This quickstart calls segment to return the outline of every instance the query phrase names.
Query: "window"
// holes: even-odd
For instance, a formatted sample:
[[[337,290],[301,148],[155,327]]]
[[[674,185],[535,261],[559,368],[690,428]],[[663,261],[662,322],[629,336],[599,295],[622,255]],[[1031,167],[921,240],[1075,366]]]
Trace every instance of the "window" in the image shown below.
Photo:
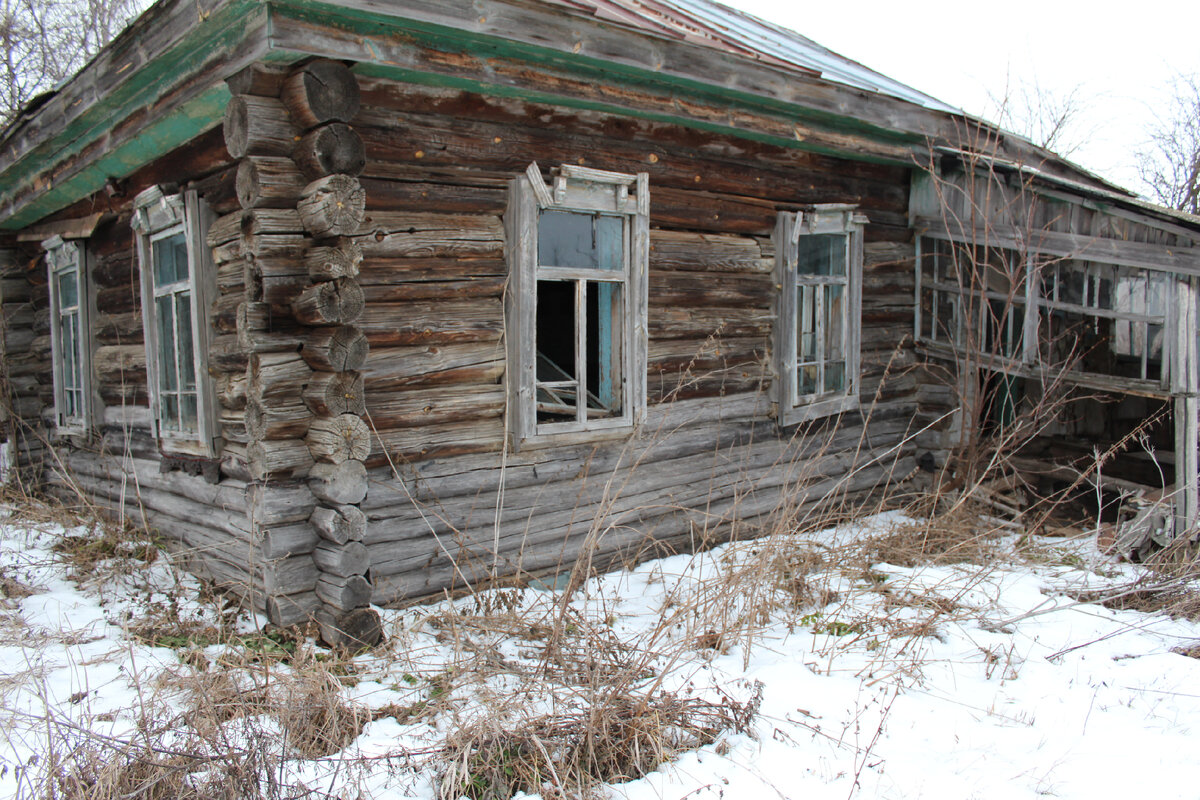
[[[1168,272],[1038,253],[1027,254],[1011,248],[965,244],[926,236],[919,239],[916,330],[918,340],[932,351],[974,356],[988,369],[1033,375],[1044,369],[1063,370],[1064,379],[1086,385],[1111,385],[1107,378],[1119,378],[1123,387],[1151,393],[1165,392],[1169,382],[1168,356],[1165,339],[1172,322],[1172,278]]]
[[[517,442],[544,435],[630,427],[639,421],[645,405],[646,277],[648,254],[648,175],[630,175],[563,165],[549,187],[535,163],[512,184],[505,220],[509,244],[510,284],[506,303],[510,404],[513,414],[512,431]]]
[[[862,229],[867,220],[851,206],[830,204],[814,206],[811,211],[780,213],[776,229],[777,269],[780,289],[775,344],[778,380],[776,388],[780,424],[788,425],[857,408],[858,400],[859,338],[862,253]]]
[[[90,316],[87,283],[86,250],[81,244],[55,236],[41,243],[46,255],[50,293],[51,335],[53,362],[54,415],[57,432],[68,434],[86,434],[91,427],[92,417]]]
[[[189,455],[216,455],[214,399],[205,367],[208,339],[208,323],[205,311],[215,293],[215,276],[204,240],[211,214],[194,192],[168,194],[154,186],[136,197],[133,224],[137,236],[151,409],[161,447],[167,452]]]

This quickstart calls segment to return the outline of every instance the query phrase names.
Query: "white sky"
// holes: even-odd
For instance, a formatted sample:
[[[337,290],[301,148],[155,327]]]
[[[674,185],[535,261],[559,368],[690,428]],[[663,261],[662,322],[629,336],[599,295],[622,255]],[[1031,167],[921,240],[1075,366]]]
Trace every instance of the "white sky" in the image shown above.
[[[1073,154],[1072,160],[1128,188],[1139,190],[1134,151],[1144,143],[1146,125],[1165,104],[1174,75],[1200,73],[1200,2],[1196,0],[1142,0],[1138,2],[1029,0],[983,3],[976,0],[859,0],[855,2],[796,3],[777,0],[721,0],[733,6],[799,32],[826,47],[969,112],[995,119],[995,104],[988,96],[1004,97],[1006,87],[1033,84],[1062,95],[1078,86],[1088,109],[1078,137],[1088,142]]]

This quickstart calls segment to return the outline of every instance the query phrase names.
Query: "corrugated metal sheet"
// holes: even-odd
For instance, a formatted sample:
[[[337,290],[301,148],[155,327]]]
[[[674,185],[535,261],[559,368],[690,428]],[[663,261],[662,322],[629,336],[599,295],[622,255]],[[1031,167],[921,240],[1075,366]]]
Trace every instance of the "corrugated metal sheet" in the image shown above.
[[[902,99],[931,109],[961,114],[961,110],[840,55],[795,32],[709,0],[548,0],[564,6],[591,13],[600,18],[632,26],[652,34],[683,40],[748,57],[830,81]]]

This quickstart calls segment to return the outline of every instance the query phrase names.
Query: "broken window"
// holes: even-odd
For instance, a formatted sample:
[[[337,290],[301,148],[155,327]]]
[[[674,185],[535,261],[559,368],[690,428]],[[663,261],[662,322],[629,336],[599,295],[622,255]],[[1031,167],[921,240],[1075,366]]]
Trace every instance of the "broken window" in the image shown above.
[[[213,399],[204,362],[208,331],[207,317],[203,312],[216,287],[208,249],[203,243],[210,214],[193,191],[185,194],[165,194],[156,186],[136,197],[133,224],[136,231],[142,284],[142,304],[152,410],[158,438],[165,451],[196,455],[215,455]]]
[[[91,346],[87,284],[86,251],[80,243],[55,237],[43,242],[49,273],[55,414],[56,429],[62,433],[86,434],[91,424],[90,352]]]
[[[1068,379],[1099,386],[1113,377],[1128,381],[1120,386],[1153,393],[1165,391],[1164,346],[1172,278],[1168,272],[1076,259],[1024,254],[1011,249],[977,246],[924,237],[920,241],[917,277],[918,304],[917,335],[923,343],[960,353],[983,355],[981,365],[1000,370],[1065,369]]]
[[[632,426],[645,402],[645,278],[647,255],[648,188],[645,177],[563,166],[549,187],[534,164],[526,175],[513,183],[506,223],[510,228],[512,282],[509,294],[510,360],[518,440],[542,434]]]
[[[823,205],[806,212],[780,214],[776,246],[781,289],[776,348],[778,356],[780,421],[785,425],[847,410],[857,405],[859,312],[862,257],[862,227],[866,220],[850,206]]]

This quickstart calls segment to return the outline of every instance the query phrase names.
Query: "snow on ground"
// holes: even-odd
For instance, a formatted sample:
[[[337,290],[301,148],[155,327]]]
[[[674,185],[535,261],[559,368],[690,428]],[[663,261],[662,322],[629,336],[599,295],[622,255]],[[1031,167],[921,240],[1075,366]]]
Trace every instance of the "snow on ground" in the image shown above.
[[[849,798],[1194,797],[1200,768],[1200,660],[1173,652],[1200,644],[1200,624],[1076,600],[1082,591],[1115,593],[1142,571],[1102,556],[1089,541],[1032,537],[1001,542],[989,565],[941,563],[899,566],[862,559],[855,543],[907,524],[896,514],[806,536],[726,546],[700,555],[670,557],[591,579],[564,610],[551,590],[495,590],[409,609],[383,611],[389,644],[353,658],[337,659],[302,642],[289,666],[271,639],[255,634],[262,620],[225,612],[159,557],[152,561],[101,559],[78,575],[50,547],[65,534],[86,535],[48,522],[28,523],[10,513],[0,540],[0,797],[31,797],[49,757],[94,744],[109,762],[150,721],[208,731],[207,740],[238,749],[258,735],[287,731],[288,720],[262,697],[310,668],[325,671],[363,729],[341,752],[314,758],[283,756],[275,776],[323,797],[434,798],[445,770],[445,744],[485,719],[502,729],[524,715],[562,713],[595,696],[596,676],[617,676],[633,695],[656,688],[729,706],[761,699],[748,732],[729,731],[660,765],[644,777],[608,787],[609,796],[639,800],[667,798]],[[222,684],[245,706],[206,727],[197,722],[197,696],[210,702]],[[196,746],[198,740],[168,729],[159,746]],[[318,695],[290,695],[284,709],[305,709]]]

